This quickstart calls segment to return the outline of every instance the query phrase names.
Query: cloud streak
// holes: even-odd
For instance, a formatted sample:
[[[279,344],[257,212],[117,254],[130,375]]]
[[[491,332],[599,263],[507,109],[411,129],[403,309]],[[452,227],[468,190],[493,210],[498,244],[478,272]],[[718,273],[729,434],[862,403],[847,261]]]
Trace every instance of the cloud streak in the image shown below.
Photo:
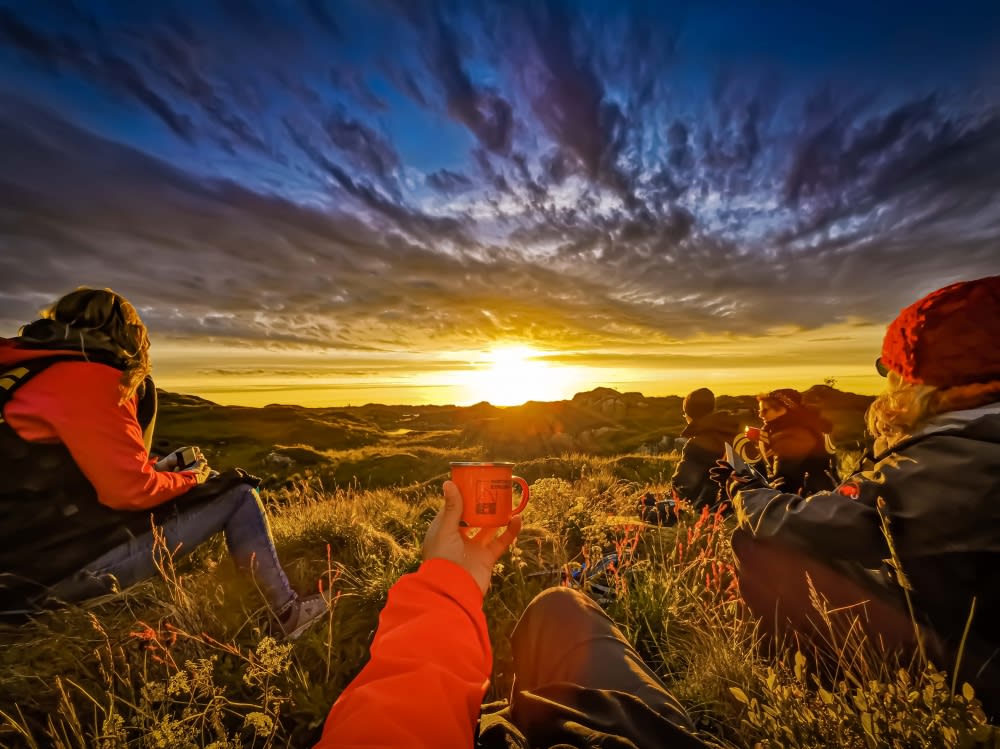
[[[647,343],[651,362],[668,364],[671,355],[653,349],[696,338],[746,336],[864,321],[880,325],[917,294],[956,279],[1000,272],[1000,80],[971,21],[956,54],[949,38],[938,42],[957,68],[917,83],[876,69],[861,86],[845,85],[835,65],[816,59],[804,74],[796,66],[790,29],[753,42],[774,51],[766,64],[747,49],[704,63],[728,21],[704,11],[674,12],[638,5],[615,10],[585,3],[427,4],[333,4],[312,0],[281,16],[269,5],[165,3],[142,13],[122,2],[97,12],[81,0],[67,0],[47,12],[16,12],[0,4],[0,162],[1,318],[23,321],[39,304],[81,283],[110,285],[133,297],[154,329],[167,336],[346,350],[411,352],[482,347],[493,341],[518,340],[573,356]],[[998,28],[996,11],[977,23]],[[852,54],[847,45],[830,59]]]

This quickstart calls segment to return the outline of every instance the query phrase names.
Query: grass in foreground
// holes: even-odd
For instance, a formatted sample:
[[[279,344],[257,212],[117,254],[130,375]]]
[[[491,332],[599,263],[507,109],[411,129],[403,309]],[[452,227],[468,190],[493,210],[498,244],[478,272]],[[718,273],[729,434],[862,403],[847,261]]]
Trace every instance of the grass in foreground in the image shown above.
[[[137,747],[307,747],[317,739],[329,706],[362,666],[390,585],[419,564],[419,542],[440,501],[438,490],[325,491],[304,485],[269,496],[279,551],[293,584],[303,591],[321,589],[336,600],[329,618],[292,645],[271,638],[259,595],[231,570],[221,538],[176,565],[163,549],[161,578],[92,605],[48,614],[24,625],[0,629],[0,746],[67,749]],[[670,462],[650,457],[652,480],[636,480],[632,460],[564,456],[555,463],[559,477],[534,477],[525,528],[515,549],[498,563],[486,610],[495,651],[494,675],[486,700],[504,699],[511,682],[508,636],[521,612],[534,595],[583,565],[615,549],[621,561],[609,580],[616,593],[606,609],[690,711],[707,741],[719,747],[951,747],[1000,746],[995,730],[987,725],[971,691],[928,665],[884,663],[856,636],[840,639],[843,655],[832,672],[821,677],[800,652],[765,657],[757,647],[754,627],[738,601],[726,521],[717,515],[685,516],[672,528],[645,527],[635,522],[633,508],[642,492],[665,490]]]

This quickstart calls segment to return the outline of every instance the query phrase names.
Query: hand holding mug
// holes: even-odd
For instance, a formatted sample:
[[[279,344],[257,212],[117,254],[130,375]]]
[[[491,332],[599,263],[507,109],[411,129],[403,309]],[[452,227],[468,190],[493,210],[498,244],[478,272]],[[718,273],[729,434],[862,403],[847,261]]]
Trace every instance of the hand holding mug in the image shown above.
[[[430,525],[422,546],[422,556],[425,561],[439,558],[451,561],[463,568],[471,575],[484,594],[488,590],[493,568],[499,558],[516,539],[521,527],[521,518],[517,516],[510,517],[508,526],[500,536],[496,535],[496,527],[483,528],[472,538],[468,538],[468,530],[460,526],[463,509],[463,496],[454,482],[448,480],[444,485],[444,504]]]
[[[529,500],[529,486],[523,478],[512,475],[513,464],[500,462],[452,462],[451,467],[451,480],[457,485],[463,501],[462,522],[465,526],[480,528],[496,528],[506,526],[512,517],[522,512]],[[520,490],[520,503],[513,508],[513,483],[518,483]]]

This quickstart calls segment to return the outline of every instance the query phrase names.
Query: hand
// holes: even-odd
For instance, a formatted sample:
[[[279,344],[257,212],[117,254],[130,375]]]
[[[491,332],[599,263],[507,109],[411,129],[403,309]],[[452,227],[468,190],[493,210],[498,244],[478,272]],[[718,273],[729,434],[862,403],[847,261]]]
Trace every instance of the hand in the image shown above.
[[[472,539],[467,536],[468,530],[459,526],[463,502],[458,488],[452,481],[445,481],[444,486],[444,504],[430,525],[422,545],[422,556],[425,561],[432,559],[445,559],[456,563],[470,574],[485,595],[489,587],[493,568],[497,560],[514,542],[523,524],[519,515],[513,516],[504,532],[497,538],[495,528],[483,528]]]
[[[187,450],[192,450],[194,454],[195,460],[205,460],[203,453],[199,447],[182,447],[169,453],[154,464],[155,470],[162,472],[170,472],[178,470],[181,466],[180,462],[182,453]]]
[[[709,471],[709,478],[715,483],[725,490],[731,476],[734,472],[734,468],[731,464],[724,460],[717,460],[715,466],[711,467]]]
[[[737,473],[734,467],[725,460],[718,460],[715,466],[709,470],[709,475],[712,481],[718,484],[723,490],[726,496],[730,499],[738,492],[745,489],[764,486],[759,478],[751,474]]]
[[[202,457],[192,468],[179,472],[186,474],[193,474],[197,480],[197,484],[202,484],[210,478],[211,470],[207,461]]]

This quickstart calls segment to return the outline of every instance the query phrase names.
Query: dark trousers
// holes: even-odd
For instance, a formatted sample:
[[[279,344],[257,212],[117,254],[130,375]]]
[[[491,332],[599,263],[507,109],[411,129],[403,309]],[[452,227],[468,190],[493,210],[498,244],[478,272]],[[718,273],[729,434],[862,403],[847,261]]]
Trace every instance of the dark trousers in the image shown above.
[[[872,644],[888,651],[912,651],[916,644],[915,630],[905,608],[879,595],[874,590],[831,566],[781,543],[756,540],[747,531],[737,530],[732,537],[732,547],[736,558],[741,596],[748,607],[761,621],[760,634],[773,640],[798,639],[800,645],[815,648],[830,644],[835,647],[841,643],[828,643],[828,639],[843,637],[857,623]],[[833,631],[822,619],[811,598],[810,581],[813,588],[825,601]]]
[[[541,592],[525,610],[511,637],[515,675],[509,707],[500,713],[482,717],[479,747],[606,747],[610,749],[703,748],[704,744],[693,737],[693,726],[687,714],[599,606],[581,592],[565,588],[554,588]]]
[[[871,648],[882,657],[893,653],[905,662],[916,653],[918,647],[915,626],[904,603],[891,598],[847,569],[838,569],[780,543],[755,539],[746,531],[739,530],[733,533],[732,546],[737,562],[741,595],[748,607],[761,621],[761,633],[769,644],[795,642],[802,652],[814,655],[817,665],[836,667],[838,659],[855,655],[841,650],[848,632],[860,630],[866,638],[864,647]],[[967,681],[972,684],[988,716],[1000,717],[1000,654],[994,646],[969,636],[958,671],[959,683]],[[957,643],[948,643],[928,627],[921,627],[920,632],[926,656],[941,669],[952,672],[957,660]],[[815,592],[824,599],[830,623],[823,622],[812,600],[809,581]]]

